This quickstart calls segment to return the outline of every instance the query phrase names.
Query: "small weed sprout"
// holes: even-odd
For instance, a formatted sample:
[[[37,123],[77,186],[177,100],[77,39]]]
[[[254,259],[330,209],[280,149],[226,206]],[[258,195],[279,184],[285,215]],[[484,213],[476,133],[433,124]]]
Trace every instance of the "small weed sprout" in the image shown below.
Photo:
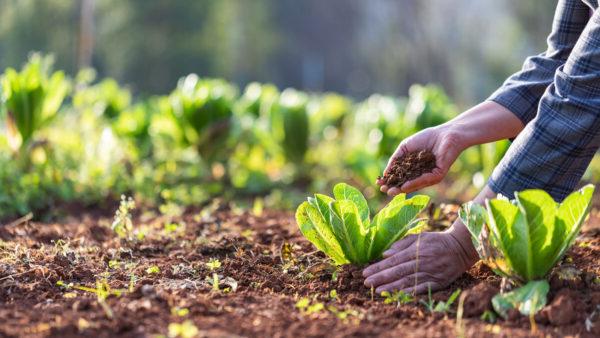
[[[485,310],[480,317],[481,320],[492,324],[496,322],[497,318],[497,316],[495,313],[495,312],[489,310]]]
[[[206,279],[208,282],[208,283],[212,285],[212,291],[217,292],[221,289],[219,288],[220,282],[219,277],[217,273],[213,273],[212,275],[212,279],[208,277],[206,277]]]
[[[168,235],[175,235],[180,232],[183,231],[184,227],[184,225],[179,223],[172,222],[168,222],[164,224],[164,232]]]
[[[384,302],[385,304],[389,304],[396,303],[397,307],[400,307],[400,305],[406,304],[411,302],[415,299],[410,295],[408,294],[403,291],[395,291],[391,293],[387,291],[382,291],[381,296],[385,298]]]
[[[188,315],[189,313],[189,309],[185,308],[178,307],[174,307],[172,308],[171,309],[171,314],[175,316],[182,317],[184,317]]]
[[[451,306],[461,293],[461,289],[455,290],[446,301],[440,301],[436,303],[432,298],[431,293],[431,287],[428,290],[428,301],[421,300],[421,302],[429,312],[437,312],[446,313],[451,311]]]
[[[112,289],[108,283],[106,279],[96,280],[96,288],[92,288],[84,286],[74,285],[72,283],[66,284],[62,281],[58,281],[56,285],[63,288],[67,290],[74,289],[87,292],[93,293],[96,295],[98,303],[103,309],[107,317],[111,319],[114,317],[112,310],[106,302],[107,298],[112,295],[119,297],[127,290],[116,289]]]
[[[325,307],[323,303],[319,302],[315,302],[311,304],[311,302],[309,298],[304,297],[297,301],[295,307],[300,310],[303,314],[309,315],[315,313],[317,313],[325,309]]]
[[[112,225],[113,230],[120,238],[124,238],[130,240],[133,238],[133,225],[131,211],[135,208],[135,204],[134,200],[130,197],[127,198],[125,195],[122,195],[119,207],[115,213],[114,219]]]
[[[335,289],[331,289],[329,293],[329,297],[330,299],[335,301],[339,301],[339,297],[337,291]]]
[[[137,276],[135,274],[131,274],[129,283],[128,290],[130,293],[134,292],[135,286],[137,282]]]
[[[146,269],[146,273],[149,274],[156,274],[160,273],[160,268],[158,266],[154,265]]]
[[[206,263],[206,266],[212,271],[214,271],[220,268],[222,265],[220,261],[221,260],[216,259],[212,258],[214,259],[210,259],[209,262]]]
[[[168,326],[168,338],[193,338],[198,336],[199,332],[198,328],[194,325],[192,321],[187,320],[182,323],[170,323]]]
[[[428,299],[427,301],[421,300],[420,301],[430,313],[434,311],[435,306],[435,302],[432,298],[431,292],[431,288],[429,286],[428,291]]]

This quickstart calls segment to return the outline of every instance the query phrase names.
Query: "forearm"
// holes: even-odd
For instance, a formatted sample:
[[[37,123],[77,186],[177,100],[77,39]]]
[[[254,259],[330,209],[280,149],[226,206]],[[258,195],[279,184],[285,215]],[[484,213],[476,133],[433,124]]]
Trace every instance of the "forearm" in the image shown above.
[[[460,140],[461,146],[465,149],[474,145],[483,144],[500,140],[514,138],[520,133],[524,126],[520,119],[514,114],[503,106],[493,101],[486,101],[466,111],[450,121],[439,127],[443,128],[447,128],[453,131]]]

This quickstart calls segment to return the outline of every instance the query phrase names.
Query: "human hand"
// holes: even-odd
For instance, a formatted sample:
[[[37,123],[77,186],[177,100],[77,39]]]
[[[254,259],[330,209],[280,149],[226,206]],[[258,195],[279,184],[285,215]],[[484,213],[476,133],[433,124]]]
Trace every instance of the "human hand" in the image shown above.
[[[430,287],[432,291],[441,289],[447,286],[475,263],[479,259],[471,241],[470,235],[462,223],[456,221],[452,228],[445,232],[428,232],[409,236],[393,244],[391,248],[384,253],[384,259],[370,266],[363,270],[364,282],[365,286],[376,288],[376,292],[399,290],[416,294],[427,292]]]
[[[381,186],[379,190],[392,196],[402,193],[409,193],[440,182],[446,175],[450,167],[461,153],[467,147],[460,133],[451,123],[439,126],[425,129],[409,137],[402,141],[388,162],[385,171],[389,170],[394,159],[399,157],[407,153],[423,150],[430,150],[436,157],[436,167],[432,172],[424,174],[419,177],[405,183],[400,187],[388,187],[381,178],[377,180],[377,184]]]

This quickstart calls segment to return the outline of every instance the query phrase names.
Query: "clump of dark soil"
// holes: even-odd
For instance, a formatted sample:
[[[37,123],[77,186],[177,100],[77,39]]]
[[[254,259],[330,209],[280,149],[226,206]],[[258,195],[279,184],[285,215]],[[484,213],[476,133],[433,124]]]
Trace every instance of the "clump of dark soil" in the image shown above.
[[[394,187],[401,187],[404,183],[417,178],[424,174],[432,172],[436,167],[436,157],[430,150],[423,150],[421,151],[408,153],[394,159],[389,168],[384,174],[383,177],[378,177],[378,179],[383,180],[383,184],[391,188]]]

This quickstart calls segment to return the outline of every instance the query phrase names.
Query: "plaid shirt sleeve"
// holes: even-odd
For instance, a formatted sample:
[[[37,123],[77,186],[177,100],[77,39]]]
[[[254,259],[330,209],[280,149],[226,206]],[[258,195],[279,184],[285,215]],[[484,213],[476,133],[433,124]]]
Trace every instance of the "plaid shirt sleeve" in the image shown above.
[[[545,91],[539,102],[536,115],[515,140],[503,159],[493,172],[489,185],[493,191],[511,197],[518,191],[528,188],[540,188],[545,190],[558,200],[562,200],[575,188],[600,145],[600,10],[596,10],[585,27],[564,65],[557,68],[552,82]]]
[[[580,0],[560,0],[557,6],[553,23],[552,31],[547,40],[548,47],[544,53],[527,58],[521,70],[507,79],[503,85],[488,99],[502,105],[515,114],[525,125],[535,117],[539,101],[545,90],[553,81],[554,74],[558,68],[565,63],[585,26],[589,19],[589,8]]]

